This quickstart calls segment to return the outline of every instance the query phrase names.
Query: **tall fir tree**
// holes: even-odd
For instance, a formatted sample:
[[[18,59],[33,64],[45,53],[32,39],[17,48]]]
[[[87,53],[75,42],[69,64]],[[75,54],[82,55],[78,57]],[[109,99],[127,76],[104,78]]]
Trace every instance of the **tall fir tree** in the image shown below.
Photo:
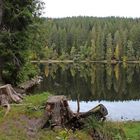
[[[110,32],[107,36],[106,41],[106,60],[109,62],[111,62],[111,59],[113,55],[112,50],[113,50],[112,47],[112,37]]]
[[[41,10],[43,2],[42,4],[39,0],[34,0],[32,1],[28,0],[24,1],[14,0],[15,1],[7,0],[2,0],[2,11],[3,9],[0,27],[0,54],[1,64],[2,66],[0,74],[4,82],[9,83],[16,84],[21,79],[23,80],[20,72],[26,64],[28,56],[28,51],[30,48],[30,43],[31,41],[29,36],[30,32],[30,30],[34,24],[34,23],[38,21],[38,18],[41,13],[40,8]]]

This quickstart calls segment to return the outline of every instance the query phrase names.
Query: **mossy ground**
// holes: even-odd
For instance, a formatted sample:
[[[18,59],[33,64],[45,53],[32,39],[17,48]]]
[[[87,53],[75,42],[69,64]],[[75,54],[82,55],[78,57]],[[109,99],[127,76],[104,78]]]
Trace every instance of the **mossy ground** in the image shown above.
[[[2,108],[0,108],[0,140],[51,140],[84,140],[89,139],[87,140],[92,140],[91,136],[89,134],[88,128],[91,129],[95,127],[98,127],[102,132],[107,134],[113,137],[113,139],[118,140],[140,140],[140,122],[106,122],[103,124],[97,124],[99,123],[93,121],[89,123],[88,127],[85,129],[79,131],[77,130],[74,134],[70,129],[69,131],[65,129],[56,131],[49,130],[43,129],[35,133],[30,132],[28,128],[33,127],[42,116],[43,114],[43,107],[48,97],[49,93],[40,93],[42,94],[37,94],[25,97],[22,104],[18,105],[14,104],[11,105],[11,109],[7,116],[5,118],[4,116],[5,110]]]

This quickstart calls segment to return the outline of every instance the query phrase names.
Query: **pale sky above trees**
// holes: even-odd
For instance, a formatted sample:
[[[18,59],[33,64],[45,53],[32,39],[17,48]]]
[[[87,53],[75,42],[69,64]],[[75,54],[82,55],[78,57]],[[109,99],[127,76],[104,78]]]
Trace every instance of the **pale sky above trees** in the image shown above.
[[[80,16],[93,16],[102,17],[111,16],[130,17],[140,17],[140,0],[41,0],[44,1],[46,5],[44,10],[45,14],[42,16],[49,17],[63,17]]]

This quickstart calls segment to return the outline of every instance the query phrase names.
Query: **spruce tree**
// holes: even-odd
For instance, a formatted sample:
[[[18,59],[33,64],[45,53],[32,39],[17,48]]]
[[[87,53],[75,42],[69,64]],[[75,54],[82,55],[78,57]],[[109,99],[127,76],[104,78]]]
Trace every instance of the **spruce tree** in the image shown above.
[[[106,60],[109,62],[111,62],[111,59],[113,55],[112,54],[112,37],[110,32],[107,36],[106,43]]]
[[[30,34],[30,30],[33,26],[37,19],[41,13],[40,11],[42,3],[38,0],[28,0],[24,1],[20,0],[3,0],[2,9],[3,11],[1,15],[2,15],[0,27],[0,59],[1,57],[3,67],[1,69],[1,75],[3,79],[4,82],[9,83],[15,84],[20,81],[18,80],[20,79],[25,80],[21,78],[22,76],[20,72],[25,65],[27,61],[28,55],[28,49],[29,51],[31,45]]]

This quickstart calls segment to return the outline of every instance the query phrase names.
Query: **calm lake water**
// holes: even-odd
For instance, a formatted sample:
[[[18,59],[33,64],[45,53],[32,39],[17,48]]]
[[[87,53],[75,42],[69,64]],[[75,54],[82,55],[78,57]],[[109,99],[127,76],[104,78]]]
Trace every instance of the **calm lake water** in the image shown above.
[[[48,91],[56,95],[66,95],[70,99],[69,103],[73,111],[77,111],[77,104],[76,100],[79,95],[80,101],[80,111],[86,111],[92,108],[100,103],[104,104],[107,108],[109,113],[107,118],[111,120],[140,120],[140,66],[137,64],[118,64],[114,65],[104,64],[83,64],[85,63],[66,64],[60,63],[62,64],[39,64],[42,76],[43,76],[43,80],[39,88],[40,91]]]

